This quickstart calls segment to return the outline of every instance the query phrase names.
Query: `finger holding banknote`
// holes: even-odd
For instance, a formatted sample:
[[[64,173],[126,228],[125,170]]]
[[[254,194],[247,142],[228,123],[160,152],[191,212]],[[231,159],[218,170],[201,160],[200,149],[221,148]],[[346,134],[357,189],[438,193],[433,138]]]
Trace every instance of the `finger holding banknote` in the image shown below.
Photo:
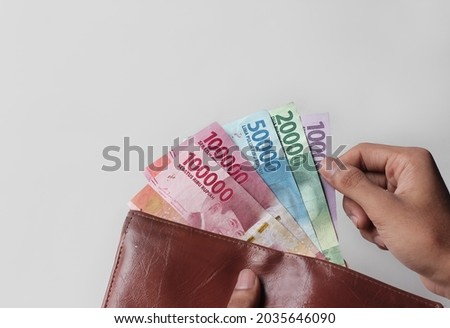
[[[386,246],[399,261],[422,276],[422,280],[428,289],[443,296],[450,297],[450,195],[431,154],[423,149],[370,144],[360,144],[350,150],[340,158],[341,162],[328,158],[322,164],[320,172],[325,179],[346,197],[344,203],[346,213],[350,216],[364,237],[382,246]]]

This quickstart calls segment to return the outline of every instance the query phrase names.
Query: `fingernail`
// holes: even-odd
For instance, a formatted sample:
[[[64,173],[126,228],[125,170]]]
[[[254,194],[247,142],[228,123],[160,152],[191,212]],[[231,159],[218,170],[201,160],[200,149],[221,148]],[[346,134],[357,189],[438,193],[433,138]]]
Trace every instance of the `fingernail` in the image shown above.
[[[256,279],[256,275],[249,269],[245,269],[240,272],[235,288],[236,289],[252,289],[255,284]]]

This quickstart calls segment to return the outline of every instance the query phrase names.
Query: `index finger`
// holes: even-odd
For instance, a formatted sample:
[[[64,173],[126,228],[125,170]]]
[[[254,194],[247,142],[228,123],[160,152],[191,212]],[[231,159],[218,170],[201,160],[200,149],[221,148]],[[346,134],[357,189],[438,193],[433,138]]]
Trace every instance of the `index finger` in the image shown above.
[[[352,148],[339,158],[343,162],[356,167],[365,172],[384,172],[388,162],[393,160],[406,148],[396,146],[368,143],[362,143]]]

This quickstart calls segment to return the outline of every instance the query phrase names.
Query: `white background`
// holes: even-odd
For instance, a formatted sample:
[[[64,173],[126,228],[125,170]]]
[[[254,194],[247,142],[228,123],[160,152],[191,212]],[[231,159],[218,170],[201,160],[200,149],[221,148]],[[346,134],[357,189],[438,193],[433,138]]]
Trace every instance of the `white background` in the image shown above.
[[[175,137],[189,135],[215,120],[225,123],[255,111],[294,101],[304,113],[327,111],[331,114],[335,148],[339,144],[353,145],[362,141],[422,146],[432,151],[446,181],[450,182],[449,126],[450,88],[450,1],[282,1],[244,0],[205,1],[97,1],[37,1],[1,0],[0,5],[0,198],[0,306],[77,307],[97,307],[101,304],[113,263],[121,227],[127,211],[127,201],[146,183],[135,158],[130,171],[104,172],[102,150],[109,145],[123,146],[123,138],[129,136],[133,144],[145,147],[153,144],[159,155],[161,146],[170,144]],[[363,239],[340,209],[339,234],[343,252],[350,267],[375,278],[450,306],[450,302],[427,292],[416,275]]]

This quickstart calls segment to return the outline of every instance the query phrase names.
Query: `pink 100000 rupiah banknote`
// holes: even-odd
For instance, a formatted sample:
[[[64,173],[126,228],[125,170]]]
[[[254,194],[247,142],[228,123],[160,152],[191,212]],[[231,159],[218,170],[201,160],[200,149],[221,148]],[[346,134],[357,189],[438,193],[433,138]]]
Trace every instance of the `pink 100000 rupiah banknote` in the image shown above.
[[[171,151],[158,162],[148,166],[145,172],[151,186],[172,206],[179,212],[189,225],[228,236],[239,237],[259,220],[270,216],[224,169],[219,166],[210,158],[196,145],[189,139]]]

